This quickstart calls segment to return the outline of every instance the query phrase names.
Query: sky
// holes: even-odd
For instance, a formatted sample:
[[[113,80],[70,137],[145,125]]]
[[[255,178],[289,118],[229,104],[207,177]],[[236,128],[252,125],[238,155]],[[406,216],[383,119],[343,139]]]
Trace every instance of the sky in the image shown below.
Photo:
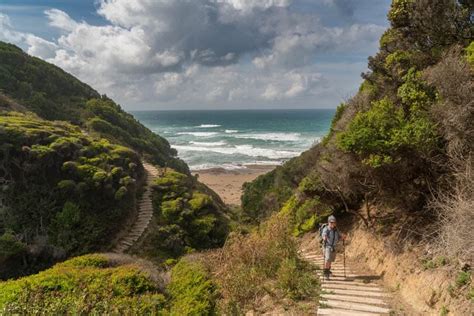
[[[333,108],[354,94],[361,82],[360,73],[367,71],[367,57],[376,53],[380,36],[388,26],[386,15],[390,5],[390,0],[67,0],[0,0],[0,40],[18,45],[28,53],[43,59],[60,67],[112,98],[128,110],[309,108]]]

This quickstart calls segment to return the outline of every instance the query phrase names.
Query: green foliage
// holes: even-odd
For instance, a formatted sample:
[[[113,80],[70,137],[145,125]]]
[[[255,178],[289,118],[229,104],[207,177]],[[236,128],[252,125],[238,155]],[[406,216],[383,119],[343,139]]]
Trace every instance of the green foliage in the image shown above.
[[[323,218],[332,213],[332,212],[328,206],[321,202],[317,196],[310,198],[300,199],[297,197],[298,193],[296,193],[285,203],[280,212],[288,217],[293,228],[292,232],[295,237],[311,231],[323,220]]]
[[[466,49],[466,57],[469,63],[473,68],[474,66],[474,41],[472,41],[468,47]]]
[[[422,75],[415,68],[411,68],[408,72],[403,78],[404,82],[398,89],[398,95],[401,99],[402,103],[405,108],[405,112],[408,112],[407,115],[415,116],[416,115],[422,115],[427,112],[432,104],[436,100],[436,96],[434,91],[422,81]]]
[[[24,315],[49,314],[125,314],[129,315],[158,314],[167,314],[165,309],[166,299],[148,275],[143,272],[136,266],[130,265],[111,267],[107,258],[102,255],[89,255],[81,257],[74,258],[38,274],[12,281],[0,282],[0,314],[5,315],[13,315],[20,314]]]
[[[449,311],[447,307],[446,306],[442,306],[442,308],[440,310],[440,316],[447,316],[449,313]]]
[[[322,141],[323,145],[326,145],[330,138],[331,138],[335,131],[336,124],[341,118],[346,108],[346,103],[341,103],[336,109],[336,111],[333,118],[331,122],[330,129],[328,133],[324,138]]]
[[[160,176],[156,178],[153,184],[152,200],[155,215],[153,225],[144,242],[145,246],[143,251],[145,255],[159,261],[172,257],[176,257],[194,249],[204,249],[222,246],[229,229],[228,219],[224,217],[222,212],[225,207],[216,201],[204,187],[200,185],[191,177],[169,168],[160,170]]]
[[[14,235],[7,231],[4,234],[0,236],[0,264],[7,260],[7,259],[23,253],[26,251],[26,245],[18,240],[16,239]]]
[[[83,126],[88,126],[91,132],[96,132],[102,137],[122,144],[146,155],[149,160],[162,166],[169,166],[185,173],[190,173],[185,163],[176,157],[176,152],[165,139],[157,135],[142,125],[129,114],[122,110],[121,107],[105,96],[101,96],[93,89],[59,68],[40,59],[29,56],[16,46],[2,42],[0,42],[0,91],[22,104],[29,110],[47,120],[62,120]],[[49,149],[44,147],[35,148],[39,155],[48,155]],[[69,146],[74,143],[72,139],[65,144],[61,143],[53,144],[53,150],[58,150],[57,146]]]
[[[6,175],[10,180],[5,192],[5,219],[0,230],[10,230],[27,244],[33,244],[38,235],[48,236],[53,245],[65,251],[67,255],[83,253],[107,245],[104,241],[119,228],[121,223],[133,207],[135,187],[135,180],[142,176],[142,169],[130,168],[130,163],[140,164],[139,156],[130,150],[102,139],[96,139],[83,134],[80,129],[68,123],[42,120],[34,116],[11,112],[0,115],[0,153]]]
[[[383,165],[397,162],[404,157],[404,154],[407,150],[412,153],[417,152],[425,153],[436,148],[438,138],[434,124],[429,119],[421,109],[424,98],[424,93],[417,94],[412,92],[408,87],[401,90],[402,99],[410,104],[409,113],[405,113],[402,108],[397,108],[392,102],[387,99],[383,99],[373,103],[371,108],[365,112],[359,112],[351,122],[347,130],[339,134],[337,140],[341,149],[348,151],[355,152],[363,158],[365,163],[373,167],[378,167]]]
[[[171,297],[170,304],[170,315],[216,315],[216,302],[217,294],[216,287],[211,280],[210,277],[202,265],[184,260],[180,260],[171,270],[171,281],[167,288],[168,292]]]
[[[471,272],[469,271],[460,271],[456,277],[455,283],[457,287],[462,287],[469,284],[471,281]]]
[[[256,299],[262,297],[271,291],[281,298],[297,299],[313,297],[319,290],[317,274],[313,271],[312,267],[306,264],[298,257],[298,244],[291,234],[290,217],[285,213],[276,213],[260,224],[258,228],[247,234],[243,235],[237,233],[230,236],[224,247],[218,250],[216,254],[206,261],[210,266],[222,297],[220,304],[222,314],[238,314],[255,307]]]
[[[81,256],[72,258],[62,263],[57,264],[56,267],[84,268],[90,267],[99,268],[106,268],[109,264],[109,260],[105,256],[98,254],[89,254]]]
[[[281,263],[276,274],[277,286],[287,294],[291,299],[303,299],[313,297],[319,292],[319,282],[314,276],[315,273],[307,263],[296,259],[297,258],[285,258]]]
[[[392,0],[391,8],[388,14],[388,18],[391,23],[393,27],[403,27],[409,25],[410,15],[410,11],[412,8],[413,0]]]
[[[80,116],[81,108],[87,99],[99,97],[99,94],[90,87],[65,72],[59,68],[34,57],[30,57],[17,47],[11,44],[0,42],[0,90],[18,100],[25,105],[31,110],[46,119],[53,119],[66,120],[77,123]]]
[[[185,173],[190,173],[184,162],[176,158],[176,151],[170,147],[169,143],[163,138],[155,134],[135,120],[132,115],[125,112],[116,104],[110,99],[104,97],[87,100],[85,110],[89,129],[98,133],[102,136],[130,147],[139,152],[146,154],[151,161],[162,166],[168,166]]]
[[[421,262],[423,267],[425,270],[432,269],[433,269],[444,266],[447,264],[448,264],[448,260],[446,257],[442,256],[431,259],[427,258],[422,260]]]

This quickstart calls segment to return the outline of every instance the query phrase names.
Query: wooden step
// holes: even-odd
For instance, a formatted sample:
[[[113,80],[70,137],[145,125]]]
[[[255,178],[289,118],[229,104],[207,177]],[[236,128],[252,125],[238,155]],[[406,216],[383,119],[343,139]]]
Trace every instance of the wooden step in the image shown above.
[[[321,315],[340,316],[377,316],[382,314],[376,313],[365,312],[361,312],[350,310],[338,309],[330,308],[318,308],[317,315]]]
[[[376,305],[387,306],[387,303],[383,300],[379,298],[373,298],[357,296],[342,295],[334,294],[323,294],[320,300],[322,301],[331,299],[332,300],[346,301],[350,302],[359,303],[363,303]]]
[[[382,292],[382,290],[381,289],[376,287],[356,286],[349,284],[329,284],[325,283],[322,285],[324,289],[339,289],[354,290],[363,291],[378,292]]]
[[[328,300],[324,301],[325,306],[327,306],[333,308],[337,308],[354,311],[362,312],[366,312],[387,314],[390,312],[390,308],[382,307],[374,305],[358,303],[349,302],[334,300],[329,299],[331,300]]]

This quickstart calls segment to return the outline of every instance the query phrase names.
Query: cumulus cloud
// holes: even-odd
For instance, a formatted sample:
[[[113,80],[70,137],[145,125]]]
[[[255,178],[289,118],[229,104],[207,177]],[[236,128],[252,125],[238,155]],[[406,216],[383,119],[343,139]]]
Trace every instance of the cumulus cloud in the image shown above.
[[[315,65],[320,55],[347,51],[369,53],[375,46],[384,27],[378,25],[354,23],[347,26],[327,26],[322,23],[317,12],[306,13],[291,9],[297,0],[99,0],[96,12],[106,20],[105,25],[92,25],[84,21],[76,21],[65,12],[57,9],[49,9],[45,13],[50,25],[60,31],[60,37],[53,42],[42,39],[32,34],[24,34],[13,30],[7,16],[0,14],[0,37],[14,43],[23,43],[31,54],[45,59],[67,70],[98,89],[125,103],[150,103],[155,101],[165,103],[189,102],[194,103],[271,102],[277,100],[287,100],[316,95],[325,89],[325,77]],[[330,6],[334,6],[348,15],[353,15],[350,4],[344,0],[322,0]]]

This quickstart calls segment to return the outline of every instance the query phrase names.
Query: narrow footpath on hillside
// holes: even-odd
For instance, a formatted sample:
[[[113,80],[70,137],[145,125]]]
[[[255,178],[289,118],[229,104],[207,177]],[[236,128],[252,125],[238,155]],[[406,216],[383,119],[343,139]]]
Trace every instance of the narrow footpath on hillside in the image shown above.
[[[117,243],[116,247],[112,251],[116,253],[122,253],[129,249],[143,234],[147,228],[153,216],[152,197],[151,186],[159,173],[158,169],[149,163],[143,162],[143,164],[146,174],[146,184],[145,191],[142,196],[139,202],[138,207],[138,214],[135,221],[128,231]]]
[[[360,316],[390,315],[391,308],[389,304],[390,294],[374,281],[381,277],[367,273],[358,273],[351,265],[346,262],[344,274],[343,254],[338,254],[336,260],[332,265],[332,269],[333,274],[328,281],[322,276],[322,270],[318,270],[322,288],[317,315]],[[313,247],[302,252],[302,256],[308,261],[322,268],[324,260],[320,250]]]

